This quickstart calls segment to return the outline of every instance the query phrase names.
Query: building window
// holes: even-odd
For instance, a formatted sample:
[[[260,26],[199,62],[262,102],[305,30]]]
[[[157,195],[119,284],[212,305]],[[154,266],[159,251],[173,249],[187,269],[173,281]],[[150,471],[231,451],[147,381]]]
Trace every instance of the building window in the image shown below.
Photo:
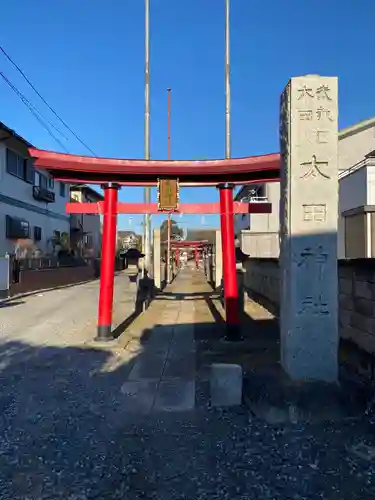
[[[92,235],[85,235],[84,238],[84,244],[86,247],[87,248],[92,248],[93,246],[93,239]]]
[[[25,181],[29,183],[30,184],[34,185],[35,179],[35,170],[34,165],[32,160],[28,159],[29,160],[25,160]]]
[[[53,239],[58,240],[62,239],[61,238],[61,232],[57,230],[54,230],[53,233]]]
[[[11,217],[6,214],[6,238],[11,239],[28,239],[30,236],[30,227],[28,222],[24,220],[16,218]]]
[[[41,241],[42,237],[42,228],[37,226],[34,226],[34,241]]]
[[[36,172],[35,177],[35,185],[41,188],[46,189],[48,188],[48,177],[45,175],[39,172]]]
[[[34,182],[34,174],[35,174],[33,162],[32,160],[27,160],[17,154],[13,151],[7,148],[6,153],[6,170],[9,174],[17,177],[31,184],[35,183]]]
[[[61,197],[65,197],[66,195],[66,187],[64,183],[62,182],[61,181],[59,185],[60,187],[60,195]]]
[[[48,188],[52,190],[54,189],[54,179],[53,177],[49,177],[48,180]]]

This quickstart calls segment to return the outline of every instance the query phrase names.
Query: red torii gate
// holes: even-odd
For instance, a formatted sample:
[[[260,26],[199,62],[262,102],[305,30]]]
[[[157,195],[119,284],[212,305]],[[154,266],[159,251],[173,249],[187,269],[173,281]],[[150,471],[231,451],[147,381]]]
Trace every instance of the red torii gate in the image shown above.
[[[234,213],[270,213],[272,208],[269,203],[239,203],[233,201],[233,189],[235,185],[278,181],[280,176],[280,154],[272,154],[234,159],[197,161],[179,160],[140,160],[99,158],[58,153],[30,148],[29,153],[35,160],[36,167],[48,170],[55,179],[64,182],[102,185],[104,192],[104,202],[94,203],[67,203],[67,213],[96,213],[103,214],[103,230],[100,287],[97,333],[97,340],[112,340],[112,317],[117,213],[160,213],[157,204],[133,204],[118,202],[118,191],[121,186],[156,186],[160,178],[179,179],[180,185],[185,187],[206,186],[216,186],[220,192],[220,203],[181,204],[178,209],[168,213],[220,213],[222,242],[224,290],[227,332],[228,338],[236,339],[240,320],[238,308],[238,296],[234,239]]]
[[[176,260],[177,260],[178,250],[180,248],[189,248],[194,249],[194,255],[197,267],[198,266],[199,252],[201,250],[208,244],[208,240],[195,240],[197,241],[191,240],[185,240],[183,241],[171,241],[171,249],[173,249],[177,250],[176,256]]]

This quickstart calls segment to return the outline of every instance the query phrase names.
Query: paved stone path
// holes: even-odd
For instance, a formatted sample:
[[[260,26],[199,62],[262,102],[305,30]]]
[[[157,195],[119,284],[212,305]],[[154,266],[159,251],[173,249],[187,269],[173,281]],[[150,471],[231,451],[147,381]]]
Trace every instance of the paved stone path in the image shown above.
[[[46,340],[47,326],[42,337],[37,328],[12,340],[10,329],[0,346],[0,500],[136,500],[140,499],[191,500],[311,499],[370,500],[375,496],[375,441],[374,422],[365,419],[322,425],[271,426],[252,416],[245,407],[223,411],[209,408],[203,388],[207,379],[207,356],[199,354],[221,334],[220,316],[201,274],[185,271],[116,341],[103,345],[92,344],[89,337],[68,344]],[[77,311],[69,300],[64,314],[69,325]],[[77,286],[75,296],[77,304],[88,299],[82,295],[89,290]],[[7,310],[22,311],[23,304]],[[53,300],[57,308],[60,300]],[[53,328],[51,338],[57,334]]]
[[[195,406],[195,356],[194,323],[196,323],[196,301],[193,294],[196,288],[202,289],[202,278],[199,274],[197,285],[189,271],[181,272],[178,279],[167,288],[164,294],[156,297],[145,314],[136,321],[119,340],[119,345],[125,347],[125,351],[133,353],[137,356],[133,363],[127,379],[121,388],[121,393],[125,396],[126,404],[130,411],[137,413],[162,412],[160,411],[177,412],[193,410]],[[185,287],[188,295],[180,293]]]

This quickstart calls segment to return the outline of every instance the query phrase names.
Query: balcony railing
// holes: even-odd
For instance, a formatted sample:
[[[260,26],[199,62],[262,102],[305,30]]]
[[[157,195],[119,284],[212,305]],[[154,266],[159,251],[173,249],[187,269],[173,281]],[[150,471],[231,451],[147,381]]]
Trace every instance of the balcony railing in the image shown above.
[[[51,203],[55,202],[55,194],[54,192],[42,187],[38,186],[33,186],[33,195],[34,199],[38,201],[42,201],[47,203]]]
[[[257,203],[266,203],[268,202],[268,198],[267,197],[255,196],[250,195],[242,198],[241,198],[240,202]]]

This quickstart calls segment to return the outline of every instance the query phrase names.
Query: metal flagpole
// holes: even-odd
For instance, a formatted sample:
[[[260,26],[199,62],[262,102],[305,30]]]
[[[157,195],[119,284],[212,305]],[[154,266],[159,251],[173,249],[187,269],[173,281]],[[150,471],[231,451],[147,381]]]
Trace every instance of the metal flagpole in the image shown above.
[[[225,132],[225,158],[229,159],[231,156],[231,104],[230,81],[230,0],[226,0],[226,6],[225,37],[225,93],[226,97]]]
[[[168,216],[167,249],[167,283],[169,284],[171,281],[171,215],[169,212]],[[168,160],[171,160],[171,143],[170,145],[171,137],[171,88],[167,89],[168,95]]]
[[[150,0],[145,0],[145,102],[144,125],[144,156],[146,160],[150,160],[150,31],[149,27],[150,5]],[[143,237],[144,243],[145,263],[145,267],[148,272],[150,270],[151,248],[151,238],[150,215],[145,213],[144,220],[144,233]],[[145,187],[144,192],[144,203],[150,203],[151,193],[150,187]]]

